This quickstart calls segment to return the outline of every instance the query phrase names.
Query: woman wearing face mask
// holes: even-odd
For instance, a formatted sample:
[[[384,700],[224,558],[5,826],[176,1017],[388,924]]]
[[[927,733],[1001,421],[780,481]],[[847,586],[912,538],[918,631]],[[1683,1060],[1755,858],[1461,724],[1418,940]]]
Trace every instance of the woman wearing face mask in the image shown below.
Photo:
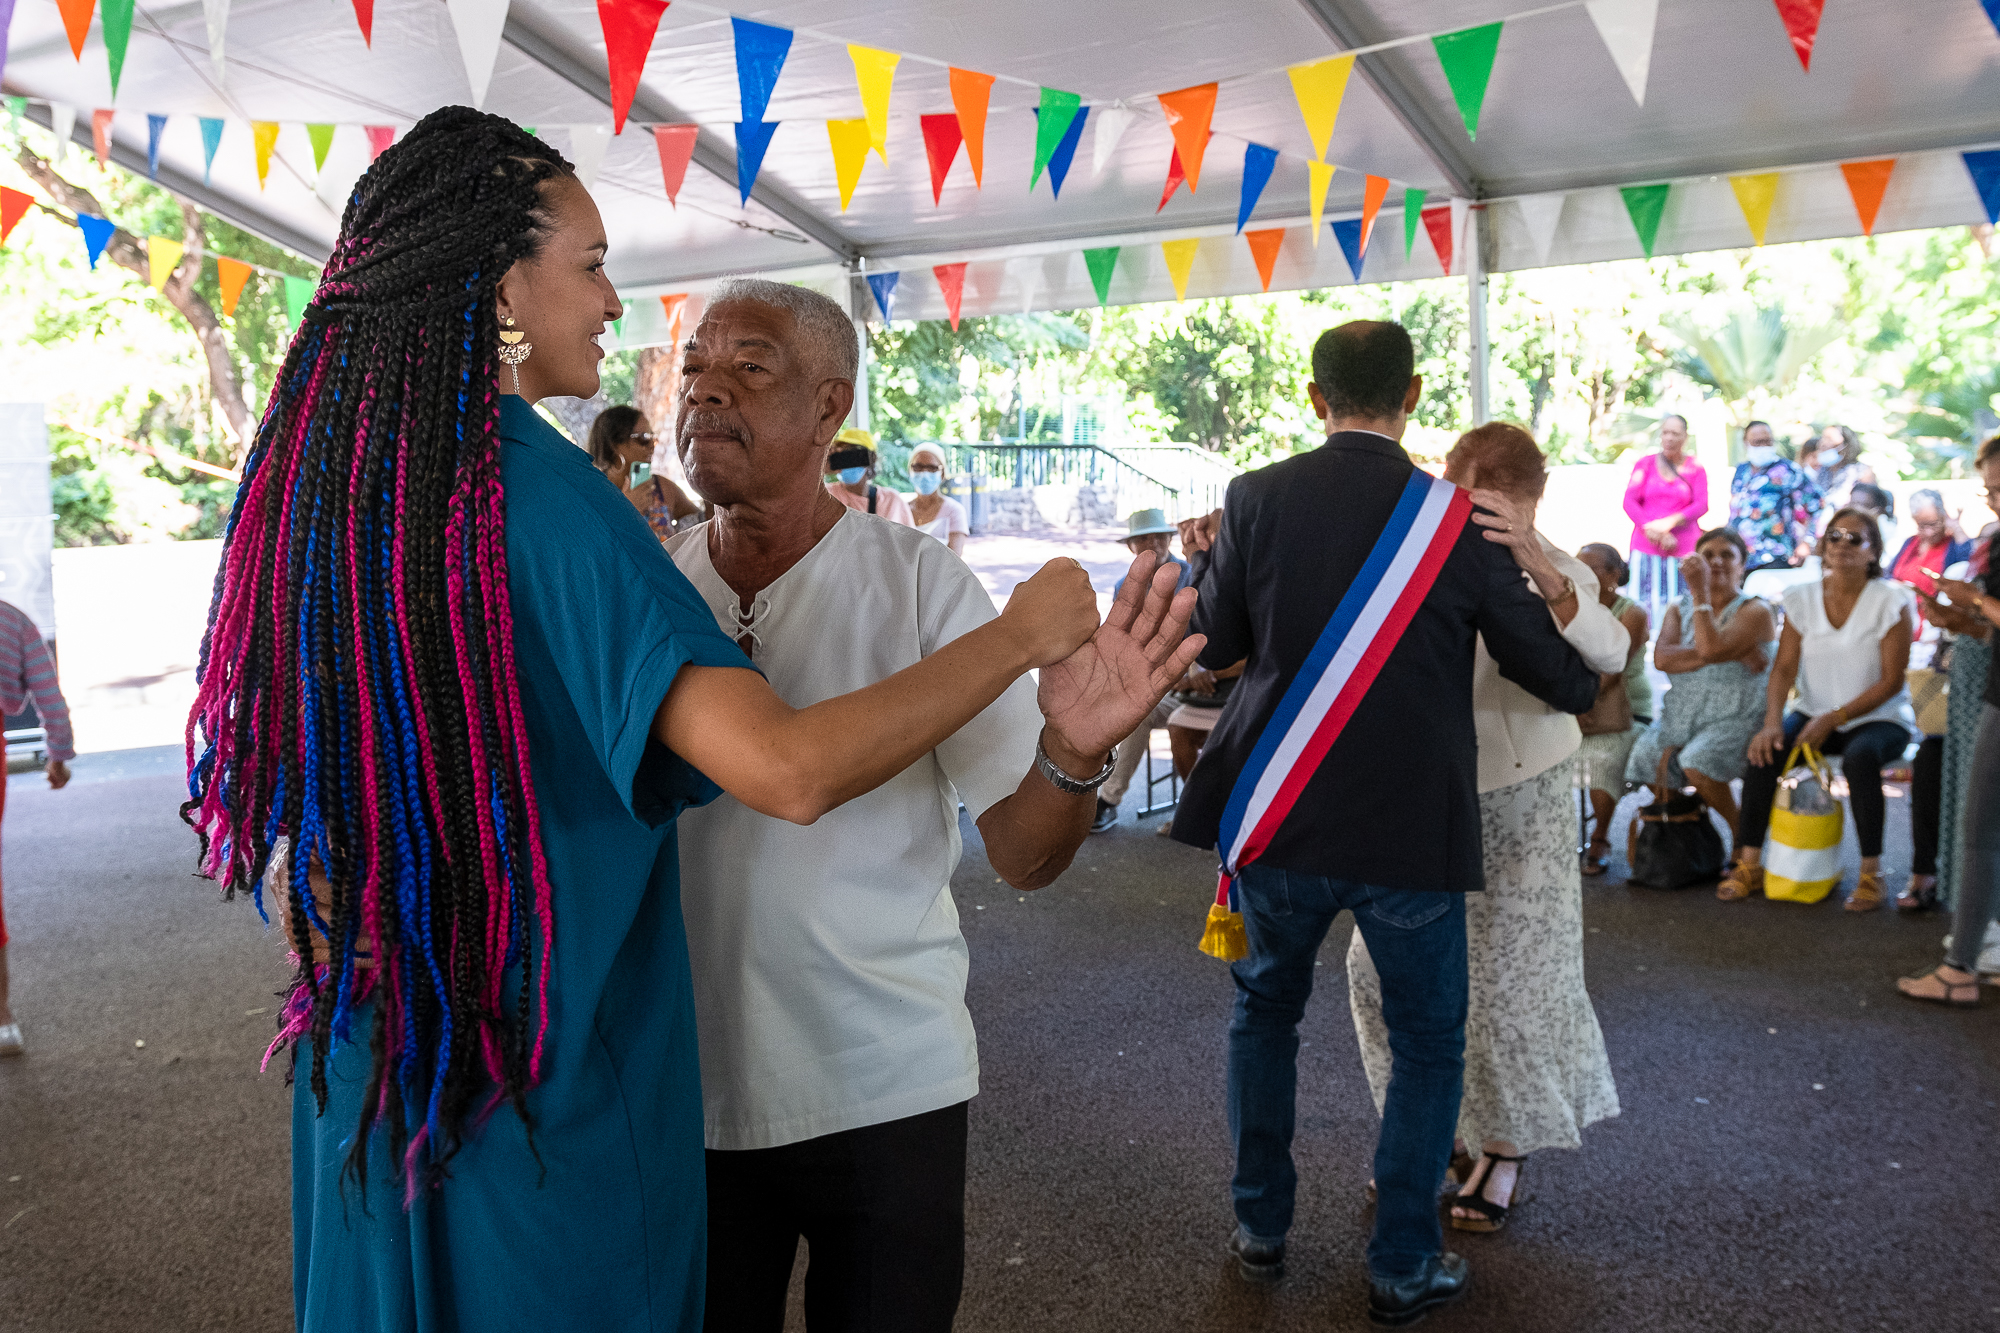
[[[587,445],[597,468],[637,507],[661,541],[673,535],[678,520],[701,514],[701,507],[670,479],[648,472],[642,478],[635,464],[650,464],[656,440],[646,417],[633,407],[619,404],[600,413],[590,428]]]
[[[873,436],[860,428],[848,427],[838,433],[828,454],[827,469],[833,479],[826,482],[826,491],[849,508],[908,526],[916,526],[909,505],[897,491],[874,483],[876,461]]]
[[[1872,469],[1860,462],[1861,444],[1855,431],[1843,425],[1827,425],[1812,446],[1809,475],[1821,495],[1825,512],[1831,513],[1852,503],[1854,489],[1857,484],[1874,485],[1876,476]]]
[[[1788,590],[1784,599],[1785,626],[1767,688],[1764,725],[1749,744],[1737,865],[1719,886],[1717,898],[1735,902],[1762,889],[1761,851],[1778,782],[1794,744],[1808,744],[1826,754],[1842,756],[1861,859],[1859,880],[1846,905],[1848,911],[1872,911],[1885,900],[1880,867],[1885,813],[1880,769],[1900,756],[1909,743],[1913,721],[1904,679],[1911,645],[1913,617],[1906,594],[1882,577],[1880,532],[1870,516],[1849,507],[1836,513],[1820,543],[1823,578]],[[1786,704],[1795,682],[1799,692],[1798,708],[1786,714]]]
[[[1747,460],[1733,472],[1730,489],[1729,525],[1745,544],[1748,570],[1796,568],[1811,552],[1815,533],[1815,520],[1822,507],[1819,491],[1805,471],[1779,454],[1771,427],[1764,421],[1751,421],[1741,436]]]
[[[911,453],[907,466],[916,493],[910,500],[913,525],[938,540],[946,543],[953,552],[962,556],[969,531],[969,522],[964,507],[954,499],[940,493],[947,461],[942,450],[935,445],[926,443],[916,446]]]

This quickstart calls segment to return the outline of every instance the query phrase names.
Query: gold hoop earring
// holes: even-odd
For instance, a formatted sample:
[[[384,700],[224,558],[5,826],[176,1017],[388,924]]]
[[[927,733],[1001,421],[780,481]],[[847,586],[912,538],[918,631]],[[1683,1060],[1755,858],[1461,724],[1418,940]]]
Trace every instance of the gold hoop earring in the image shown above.
[[[519,364],[526,360],[532,351],[532,344],[525,341],[525,332],[514,328],[514,320],[510,317],[502,317],[502,322],[507,326],[498,333],[501,344],[498,353],[500,360],[511,368],[514,394],[522,394],[518,369]]]

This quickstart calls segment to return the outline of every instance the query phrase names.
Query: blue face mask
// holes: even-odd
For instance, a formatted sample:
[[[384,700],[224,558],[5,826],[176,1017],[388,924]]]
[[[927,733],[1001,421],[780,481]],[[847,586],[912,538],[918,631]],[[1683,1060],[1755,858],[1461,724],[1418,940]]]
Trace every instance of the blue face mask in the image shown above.
[[[939,490],[942,480],[941,472],[915,471],[910,474],[914,488],[920,495],[931,495]]]
[[[852,485],[860,483],[865,477],[867,469],[862,467],[840,469],[837,474],[839,480],[845,484]]]

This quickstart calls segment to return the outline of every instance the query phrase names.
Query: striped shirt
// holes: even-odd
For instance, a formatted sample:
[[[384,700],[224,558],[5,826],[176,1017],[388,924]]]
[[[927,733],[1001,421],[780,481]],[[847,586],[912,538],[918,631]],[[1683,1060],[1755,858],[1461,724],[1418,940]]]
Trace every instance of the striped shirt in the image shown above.
[[[26,703],[32,698],[46,734],[49,758],[66,762],[75,757],[68,708],[57,682],[56,672],[36,624],[23,612],[6,602],[0,602],[0,712],[10,716],[24,711]]]

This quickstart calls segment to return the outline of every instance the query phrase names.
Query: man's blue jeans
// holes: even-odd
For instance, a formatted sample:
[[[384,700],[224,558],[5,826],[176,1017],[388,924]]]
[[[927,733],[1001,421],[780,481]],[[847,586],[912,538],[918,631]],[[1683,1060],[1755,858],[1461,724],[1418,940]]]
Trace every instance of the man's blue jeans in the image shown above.
[[[1411,1275],[1443,1247],[1437,1194],[1448,1168],[1461,1096],[1468,982],[1463,896],[1457,893],[1400,891],[1250,864],[1242,869],[1236,885],[1251,952],[1231,967],[1237,988],[1228,1055],[1228,1120],[1237,1158],[1232,1190],[1237,1220],[1255,1240],[1280,1241],[1292,1225],[1297,1175],[1290,1151],[1295,1121],[1297,1028],[1312,990],[1317,953],[1336,915],[1352,910],[1380,977],[1393,1063],[1374,1166],[1379,1202],[1368,1258],[1370,1275],[1386,1281]]]

